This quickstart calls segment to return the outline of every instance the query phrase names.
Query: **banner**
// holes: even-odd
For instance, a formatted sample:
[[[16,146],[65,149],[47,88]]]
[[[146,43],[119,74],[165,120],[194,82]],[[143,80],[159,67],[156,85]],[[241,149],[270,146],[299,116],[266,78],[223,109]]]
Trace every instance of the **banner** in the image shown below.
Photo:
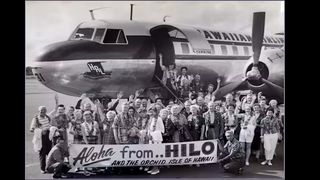
[[[200,164],[215,163],[217,162],[217,140],[206,140],[204,141],[196,141],[175,143],[155,144],[139,144],[117,145],[91,145],[71,144],[69,148],[70,155],[69,159],[71,166],[82,167],[113,167],[136,166],[152,166],[175,165]]]

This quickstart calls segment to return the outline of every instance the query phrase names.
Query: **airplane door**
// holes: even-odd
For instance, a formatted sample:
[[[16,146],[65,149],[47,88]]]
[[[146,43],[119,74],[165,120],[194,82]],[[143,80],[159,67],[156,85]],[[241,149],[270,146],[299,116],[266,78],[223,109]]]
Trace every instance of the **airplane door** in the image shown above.
[[[173,44],[168,33],[168,30],[166,29],[156,29],[158,30],[151,31],[151,34],[152,40],[155,46],[156,52],[156,60],[155,75],[159,77],[160,78],[162,78],[163,73],[161,69],[160,62],[159,54],[161,53],[163,58],[162,59],[162,65],[167,66],[175,63],[175,53]]]
[[[173,30],[177,30],[183,34],[190,44],[194,53],[199,54],[211,54],[212,52],[211,48],[209,43],[196,28],[188,26],[175,25],[171,25],[167,24],[165,25],[161,25],[153,27],[150,31],[152,39],[154,43],[156,49],[156,53],[157,61],[159,60],[159,53],[163,54],[163,65],[169,65],[175,63],[175,52],[174,48],[173,43],[169,35],[169,32]],[[156,69],[155,73],[156,75],[160,72],[159,71],[156,65]]]

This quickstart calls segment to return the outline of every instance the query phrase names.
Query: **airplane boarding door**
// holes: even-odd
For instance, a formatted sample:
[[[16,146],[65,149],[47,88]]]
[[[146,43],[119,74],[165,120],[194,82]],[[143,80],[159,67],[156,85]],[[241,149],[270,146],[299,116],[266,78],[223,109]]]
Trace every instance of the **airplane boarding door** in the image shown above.
[[[167,67],[171,64],[175,64],[175,56],[174,47],[169,35],[167,29],[156,29],[158,30],[151,31],[151,34],[152,40],[155,46],[156,52],[156,59],[155,76],[158,76],[160,79],[163,75],[163,73],[161,69],[160,62],[159,54],[162,54],[162,65],[167,66]]]

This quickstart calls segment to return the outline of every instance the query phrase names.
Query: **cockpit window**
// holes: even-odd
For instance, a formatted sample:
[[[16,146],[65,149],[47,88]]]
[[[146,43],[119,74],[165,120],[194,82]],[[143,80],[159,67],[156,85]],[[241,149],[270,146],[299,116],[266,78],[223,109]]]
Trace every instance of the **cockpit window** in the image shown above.
[[[92,28],[80,28],[80,30],[79,28],[75,34],[74,39],[91,39],[93,35],[94,29]]]
[[[93,41],[99,42],[100,43],[103,36],[105,32],[105,29],[102,29],[98,28],[95,33],[95,35]]]
[[[119,33],[119,37],[118,38],[117,43],[126,43],[126,40],[123,32],[122,29]]]
[[[110,43],[114,44],[112,43],[121,44],[126,44],[127,42],[126,38],[124,34],[123,30],[119,29],[107,29],[107,31],[105,37],[103,41],[103,43],[112,44]]]

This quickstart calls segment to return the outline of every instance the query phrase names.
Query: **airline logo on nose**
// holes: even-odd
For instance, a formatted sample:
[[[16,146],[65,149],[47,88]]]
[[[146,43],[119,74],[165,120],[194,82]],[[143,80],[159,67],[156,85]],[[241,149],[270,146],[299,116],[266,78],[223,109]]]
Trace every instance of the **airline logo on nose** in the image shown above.
[[[93,72],[94,72],[101,75],[105,75],[105,73],[101,64],[99,63],[90,63],[86,64],[88,65],[90,71]]]
[[[91,72],[85,72],[83,75],[88,78],[93,79],[110,78],[112,71],[109,71],[105,72],[102,65],[101,66],[101,62],[88,62],[87,65],[90,71]]]

